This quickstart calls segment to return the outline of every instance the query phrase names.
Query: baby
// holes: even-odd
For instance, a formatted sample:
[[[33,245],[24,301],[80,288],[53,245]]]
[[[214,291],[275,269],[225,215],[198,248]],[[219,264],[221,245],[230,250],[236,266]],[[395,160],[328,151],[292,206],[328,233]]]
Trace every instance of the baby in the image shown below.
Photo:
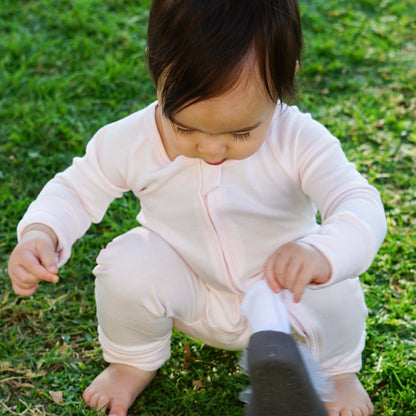
[[[26,297],[34,293],[40,281],[58,283],[58,270],[69,258],[72,244],[86,232],[92,222],[100,222],[112,200],[131,190],[140,200],[141,210],[137,218],[141,225],[116,238],[100,253],[95,270],[98,333],[104,356],[109,365],[84,392],[83,398],[89,406],[123,416],[169,357],[172,327],[213,347],[234,350],[245,349],[258,333],[272,331],[274,349],[280,346],[273,333],[289,333],[306,348],[332,380],[336,395],[324,404],[328,416],[367,416],[374,412],[372,403],[357,377],[365,341],[366,306],[358,278],[371,264],[386,234],[386,221],[379,195],[347,160],[337,139],[308,115],[284,103],[295,94],[294,78],[301,58],[302,42],[301,23],[297,0],[153,0],[149,17],[147,53],[150,71],[157,90],[157,102],[98,131],[88,145],[84,157],[75,158],[71,166],[48,182],[18,225],[18,243],[9,260],[9,272],[15,292]],[[266,306],[269,294],[284,307],[278,312]],[[290,415],[305,415],[305,409],[296,413],[294,403]],[[315,219],[319,209],[321,224]]]

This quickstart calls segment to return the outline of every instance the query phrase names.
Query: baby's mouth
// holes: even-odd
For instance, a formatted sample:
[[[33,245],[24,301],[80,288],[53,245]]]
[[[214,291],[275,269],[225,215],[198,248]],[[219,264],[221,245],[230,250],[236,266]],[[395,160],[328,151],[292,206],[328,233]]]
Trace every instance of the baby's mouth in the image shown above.
[[[219,165],[225,162],[227,159],[223,159],[223,160],[216,162],[211,162],[205,161],[206,163],[210,165],[215,165],[213,166],[218,165]]]

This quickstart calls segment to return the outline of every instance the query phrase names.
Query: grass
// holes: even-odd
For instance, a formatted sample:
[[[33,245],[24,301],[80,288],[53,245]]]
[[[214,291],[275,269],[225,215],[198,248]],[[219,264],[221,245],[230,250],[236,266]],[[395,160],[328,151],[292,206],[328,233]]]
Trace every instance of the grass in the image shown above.
[[[139,205],[130,194],[112,204],[102,223],[93,227],[74,247],[72,259],[61,269],[60,285],[42,285],[34,296],[22,299],[13,293],[7,277],[7,258],[15,243],[15,227],[31,201],[50,177],[67,166],[74,155],[81,155],[88,140],[99,127],[141,108],[155,98],[155,93],[145,63],[146,25],[149,1],[89,0],[29,0],[22,2],[3,0],[0,12],[0,272],[1,279],[0,318],[2,325],[0,344],[0,415],[95,415],[80,400],[82,391],[105,365],[97,342],[92,270],[98,251],[113,237],[134,225]],[[414,305],[416,294],[416,181],[415,177],[416,143],[416,43],[416,0],[379,0],[301,1],[306,46],[302,69],[298,74],[299,96],[296,103],[324,124],[340,138],[349,157],[380,191],[385,204],[389,233],[372,267],[361,277],[369,309],[368,336],[361,378],[374,402],[377,415],[411,415],[416,407],[416,313]],[[238,354],[212,349],[176,333],[172,345],[172,357],[131,410],[131,415],[241,415],[243,406],[237,398],[247,381],[236,365]],[[50,392],[62,392],[63,396],[55,402]]]

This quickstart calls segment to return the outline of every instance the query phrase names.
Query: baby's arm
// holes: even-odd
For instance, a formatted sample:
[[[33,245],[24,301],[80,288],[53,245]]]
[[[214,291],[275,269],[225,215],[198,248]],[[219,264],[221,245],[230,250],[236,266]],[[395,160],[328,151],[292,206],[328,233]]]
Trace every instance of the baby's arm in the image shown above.
[[[348,278],[359,276],[370,266],[386,234],[386,222],[383,206],[378,191],[361,176],[353,163],[349,162],[340,145],[339,141],[308,115],[303,115],[296,110],[291,109],[285,113],[275,132],[271,131],[271,137],[277,137],[273,147],[278,162],[319,211],[321,219],[320,224],[316,229],[281,247],[270,256],[266,263],[266,272],[271,288],[278,291],[283,287],[294,292],[295,300],[299,300],[300,295],[308,284],[334,284]],[[284,272],[288,276],[280,276]]]
[[[312,283],[317,284],[321,284],[325,283],[329,280],[331,272],[330,264],[323,254],[311,245],[298,242],[292,242],[282,246],[271,255],[266,262],[265,267],[265,278],[272,290],[277,293],[283,289],[287,289],[293,293],[295,303],[299,302],[304,291],[307,286]]]
[[[23,296],[30,296],[35,292],[41,280],[55,283],[59,281],[57,274],[58,270],[57,266],[56,257],[57,237],[53,230],[48,226],[41,224],[32,224],[25,229],[19,242],[11,254],[8,265],[8,272],[13,284],[13,288],[16,293]]]

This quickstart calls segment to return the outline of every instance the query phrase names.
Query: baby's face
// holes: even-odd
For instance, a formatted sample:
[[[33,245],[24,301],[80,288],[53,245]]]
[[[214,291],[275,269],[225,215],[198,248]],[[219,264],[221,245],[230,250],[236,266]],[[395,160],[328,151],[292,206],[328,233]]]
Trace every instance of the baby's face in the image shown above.
[[[162,109],[159,103],[156,112],[156,119],[158,128],[166,151],[171,161],[180,155],[192,158],[199,158],[209,164],[220,164],[229,159],[244,159],[255,153],[261,146],[265,139],[274,113],[275,105],[271,100],[258,76],[245,77],[244,70],[242,76],[243,81],[237,83],[235,87],[224,95],[193,104],[176,114],[172,122],[163,115]]]

